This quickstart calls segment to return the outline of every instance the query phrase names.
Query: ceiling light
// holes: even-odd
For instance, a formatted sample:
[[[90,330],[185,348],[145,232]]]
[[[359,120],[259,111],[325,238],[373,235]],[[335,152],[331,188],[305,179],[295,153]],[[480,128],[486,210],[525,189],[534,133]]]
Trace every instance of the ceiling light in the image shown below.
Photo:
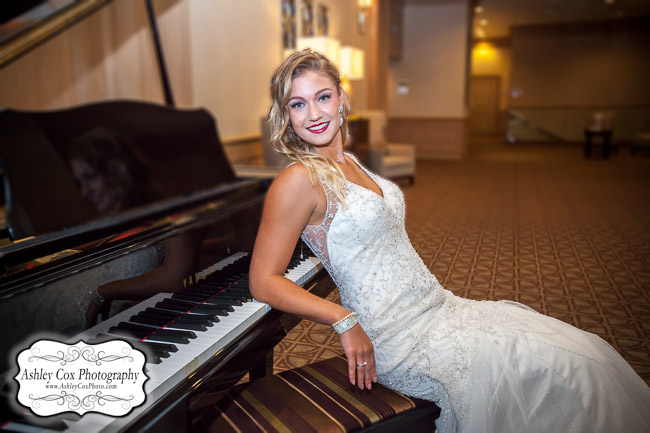
[[[477,14],[483,13],[483,7],[481,6],[477,6],[474,8],[474,12]]]
[[[488,20],[486,19],[481,19],[479,22],[480,25],[482,26],[486,26],[488,24]]]

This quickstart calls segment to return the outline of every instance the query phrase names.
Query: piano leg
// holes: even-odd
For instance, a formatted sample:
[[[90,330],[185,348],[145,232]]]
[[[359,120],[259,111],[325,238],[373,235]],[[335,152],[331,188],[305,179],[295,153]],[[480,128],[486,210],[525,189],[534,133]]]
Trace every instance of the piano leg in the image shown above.
[[[271,348],[262,359],[253,366],[249,372],[249,379],[252,381],[268,376],[273,375],[274,359],[274,347],[286,336],[287,332],[282,327],[278,326],[278,331],[272,336],[270,338],[269,344],[273,344]]]

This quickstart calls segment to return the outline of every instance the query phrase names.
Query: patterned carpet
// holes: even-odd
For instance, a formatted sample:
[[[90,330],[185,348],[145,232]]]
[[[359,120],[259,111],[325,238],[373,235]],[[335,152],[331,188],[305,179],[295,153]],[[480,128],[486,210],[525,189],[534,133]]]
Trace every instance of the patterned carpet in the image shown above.
[[[580,146],[538,145],[503,145],[498,139],[472,138],[466,158],[460,162],[423,162],[418,164],[415,186],[403,186],[407,204],[407,230],[416,250],[445,287],[456,294],[474,299],[512,299],[526,304],[539,311],[601,336],[616,348],[640,375],[650,384],[650,157],[631,157],[627,148],[607,160],[584,159]],[[276,349],[275,371],[304,365],[342,352],[337,337],[329,327],[303,320]]]

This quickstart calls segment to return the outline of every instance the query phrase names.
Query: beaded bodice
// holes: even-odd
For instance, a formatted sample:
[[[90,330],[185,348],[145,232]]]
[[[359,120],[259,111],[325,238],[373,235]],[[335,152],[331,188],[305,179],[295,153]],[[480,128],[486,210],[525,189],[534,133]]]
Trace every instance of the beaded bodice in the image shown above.
[[[359,320],[371,339],[386,337],[396,328],[389,325],[398,319],[401,325],[414,319],[422,312],[433,308],[444,299],[442,288],[412,247],[404,227],[405,207],[403,194],[397,185],[362,168],[381,190],[383,197],[368,189],[350,182],[346,183],[345,204],[341,204],[327,185],[323,184],[327,199],[327,212],[321,224],[307,226],[301,236],[323,263],[339,288],[342,304],[347,308],[359,314]]]

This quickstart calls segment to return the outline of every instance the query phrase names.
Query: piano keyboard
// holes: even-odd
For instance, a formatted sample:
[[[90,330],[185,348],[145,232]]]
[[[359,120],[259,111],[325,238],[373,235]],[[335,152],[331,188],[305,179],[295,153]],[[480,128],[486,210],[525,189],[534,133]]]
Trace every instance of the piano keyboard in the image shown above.
[[[15,422],[7,423],[2,429],[24,432],[62,431],[80,433],[114,431],[126,425],[213,356],[248,330],[271,309],[268,305],[251,299],[232,306],[231,311],[219,313],[216,317],[217,321],[201,330],[202,325],[196,326],[196,317],[205,318],[206,314],[210,315],[214,311],[185,307],[193,312],[182,314],[185,319],[174,320],[163,327],[171,334],[181,331],[185,336],[173,335],[162,336],[152,335],[139,341],[125,336],[125,328],[133,327],[138,330],[142,327],[149,329],[147,325],[133,321],[134,317],[157,320],[151,313],[168,308],[176,308],[175,302],[180,301],[179,305],[185,304],[171,293],[160,293],[76,336],[67,342],[72,343],[82,340],[88,343],[114,338],[125,339],[137,347],[151,347],[147,354],[146,373],[149,378],[145,383],[146,404],[135,409],[126,417],[116,418],[96,413],[87,413],[77,421],[65,421],[65,429],[45,430],[41,427]],[[225,285],[221,282],[211,277],[218,273],[229,281],[228,287],[248,286],[248,265],[250,261],[248,253],[237,253],[197,274],[197,282],[179,293],[184,295],[196,288],[212,285]],[[302,254],[298,248],[284,276],[302,286],[323,267],[319,260],[312,256],[310,251],[301,258]],[[222,291],[209,298],[217,302]],[[239,271],[229,276],[231,269],[239,267]],[[168,339],[186,342],[163,341]]]

